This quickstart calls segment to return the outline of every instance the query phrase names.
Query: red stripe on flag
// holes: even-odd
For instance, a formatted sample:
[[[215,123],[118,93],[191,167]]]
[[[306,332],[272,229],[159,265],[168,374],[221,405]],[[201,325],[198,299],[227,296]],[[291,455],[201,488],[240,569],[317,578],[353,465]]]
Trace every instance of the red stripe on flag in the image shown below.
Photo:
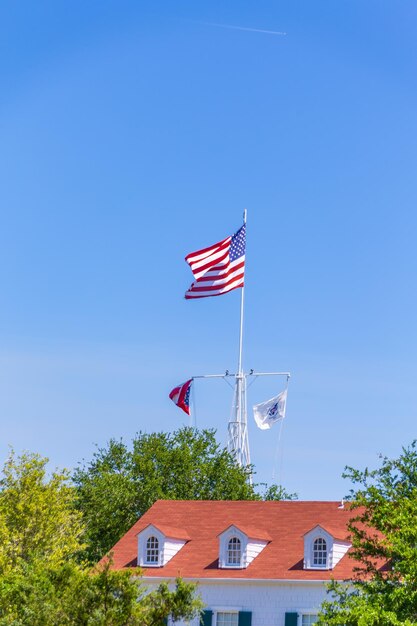
[[[189,404],[186,403],[186,396],[189,389],[192,383],[193,379],[189,379],[184,383],[174,388],[169,394],[169,398],[180,408],[189,415],[190,411]]]
[[[244,283],[245,253],[245,224],[235,234],[210,247],[191,253],[185,257],[191,268],[195,279],[185,295],[186,299],[206,297],[224,294],[233,289],[243,287]]]
[[[219,296],[237,288],[240,288],[244,286],[244,282],[243,279],[240,283],[229,287],[230,288],[215,292],[207,293],[205,292],[203,293],[191,291],[186,292],[185,299],[195,299],[209,297]]]
[[[207,248],[188,254],[184,259],[190,264],[197,262],[203,258],[203,256],[207,256],[211,253],[221,249],[229,245],[230,241],[231,241],[231,236]]]
[[[199,266],[198,268],[196,267],[192,268],[193,273],[197,279],[197,275],[204,274],[206,273],[206,271],[213,267],[223,260],[227,258],[229,254],[229,249],[228,249],[224,252],[223,252],[221,257],[217,257],[213,260],[209,261],[203,265]]]
[[[205,281],[212,282],[215,280],[220,280],[226,278],[240,269],[244,269],[244,260],[235,266],[229,265],[225,271],[219,272],[217,274],[211,275],[211,272],[206,273],[205,275],[199,278],[197,282],[201,282]]]

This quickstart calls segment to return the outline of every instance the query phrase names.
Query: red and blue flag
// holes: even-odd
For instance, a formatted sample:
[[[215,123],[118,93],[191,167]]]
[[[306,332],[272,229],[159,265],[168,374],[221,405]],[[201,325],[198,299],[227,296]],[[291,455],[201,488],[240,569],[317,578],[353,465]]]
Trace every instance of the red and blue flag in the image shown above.
[[[170,392],[169,397],[174,403],[186,413],[190,416],[190,393],[192,381],[194,379],[188,379],[185,383],[181,384],[176,387]]]

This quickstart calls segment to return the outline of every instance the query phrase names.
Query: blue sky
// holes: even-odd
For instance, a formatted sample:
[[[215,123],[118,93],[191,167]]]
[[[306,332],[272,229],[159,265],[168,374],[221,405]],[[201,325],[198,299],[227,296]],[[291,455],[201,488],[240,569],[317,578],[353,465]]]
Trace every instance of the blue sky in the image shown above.
[[[380,452],[394,456],[415,437],[417,357],[416,309],[417,91],[416,83],[417,7],[414,1],[373,1],[143,2],[4,2],[0,6],[0,241],[0,453],[4,459],[9,445],[46,454],[53,465],[72,467],[113,436],[129,440],[137,431],[172,430],[189,421],[168,399],[168,391],[191,375],[236,369],[240,292],[194,302],[182,299],[192,275],[183,259],[187,253],[222,239],[239,228],[244,207],[248,210],[244,365],[247,369],[292,371],[286,419],[276,463],[278,431],[258,432],[250,416],[250,444],[258,480],[271,482],[272,474],[304,499],[338,499],[349,489],[341,477],[344,465],[375,466]],[[231,402],[230,390],[221,380],[196,383],[197,425],[217,428],[219,441],[225,441]],[[256,381],[250,389],[249,404],[267,399],[283,388],[280,379]],[[286,32],[277,35],[223,26]]]

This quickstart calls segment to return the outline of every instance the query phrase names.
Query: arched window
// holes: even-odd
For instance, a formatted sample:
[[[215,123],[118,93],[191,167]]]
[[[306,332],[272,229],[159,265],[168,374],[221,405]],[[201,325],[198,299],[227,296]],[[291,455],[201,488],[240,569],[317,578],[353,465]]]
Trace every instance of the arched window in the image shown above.
[[[152,536],[147,539],[146,546],[146,564],[159,564],[159,542],[157,537]]]
[[[313,567],[327,567],[327,546],[326,541],[322,538],[318,538],[314,540],[313,549]]]
[[[240,539],[236,537],[232,537],[228,542],[227,555],[227,565],[235,565],[240,566],[241,564],[242,551],[241,548],[241,543]]]

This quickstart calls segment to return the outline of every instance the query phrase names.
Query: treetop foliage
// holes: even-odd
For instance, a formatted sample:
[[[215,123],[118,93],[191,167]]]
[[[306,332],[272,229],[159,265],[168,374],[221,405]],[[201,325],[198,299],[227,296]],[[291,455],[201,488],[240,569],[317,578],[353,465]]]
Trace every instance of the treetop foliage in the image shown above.
[[[333,583],[330,590],[334,599],[325,603],[323,609],[322,623],[333,625],[378,625],[417,624],[417,448],[415,440],[409,447],[405,448],[396,460],[381,455],[381,466],[374,470],[346,468],[344,476],[352,481],[353,485],[349,498],[352,516],[349,526],[352,544],[351,554],[357,563],[355,579],[347,586]]]
[[[112,570],[110,561],[92,570],[78,558],[83,545],[80,538],[85,534],[81,512],[75,508],[75,491],[66,472],[55,472],[49,475],[46,470],[48,460],[37,455],[26,453],[18,458],[12,451],[5,464],[0,480],[0,626],[113,626],[161,626],[169,614],[176,619],[191,619],[199,614],[202,604],[196,593],[196,586],[178,579],[174,586],[164,584],[150,592],[141,584],[140,569],[119,571]]]
[[[79,553],[84,546],[81,541],[83,532],[82,513],[74,508],[74,490],[70,483],[68,472],[53,472],[48,478],[46,468],[48,460],[36,454],[25,453],[17,459],[15,453],[11,451],[5,463],[0,481],[0,573],[15,568],[23,563],[30,564],[41,559],[44,564],[53,566],[62,564],[69,558]]]
[[[262,497],[251,482],[252,468],[241,468],[230,453],[217,442],[214,430],[198,430],[191,428],[182,428],[172,433],[161,432],[148,434],[140,432],[135,437],[130,448],[121,440],[111,440],[105,448],[98,448],[90,462],[85,463],[76,470],[73,477],[77,492],[77,506],[84,516],[87,528],[86,541],[88,545],[87,556],[91,562],[97,562],[157,499],[192,500],[256,500]],[[272,486],[266,493],[266,499],[292,499],[295,494],[287,494],[282,487]]]
[[[202,604],[196,593],[196,586],[178,579],[172,585],[164,584],[151,591],[143,587],[139,569],[114,571],[108,559],[103,566],[91,568],[114,544],[121,535],[159,498],[184,499],[262,499],[250,479],[251,468],[240,468],[232,456],[216,442],[214,431],[197,431],[185,428],[172,433],[137,434],[130,449],[121,441],[112,440],[106,448],[98,449],[92,461],[79,468],[72,479],[66,471],[47,472],[48,459],[27,452],[17,457],[12,450],[0,474],[0,626],[138,626],[162,626],[169,614],[174,620],[191,620],[201,612]],[[265,499],[281,499],[294,497],[274,484],[264,494]]]

